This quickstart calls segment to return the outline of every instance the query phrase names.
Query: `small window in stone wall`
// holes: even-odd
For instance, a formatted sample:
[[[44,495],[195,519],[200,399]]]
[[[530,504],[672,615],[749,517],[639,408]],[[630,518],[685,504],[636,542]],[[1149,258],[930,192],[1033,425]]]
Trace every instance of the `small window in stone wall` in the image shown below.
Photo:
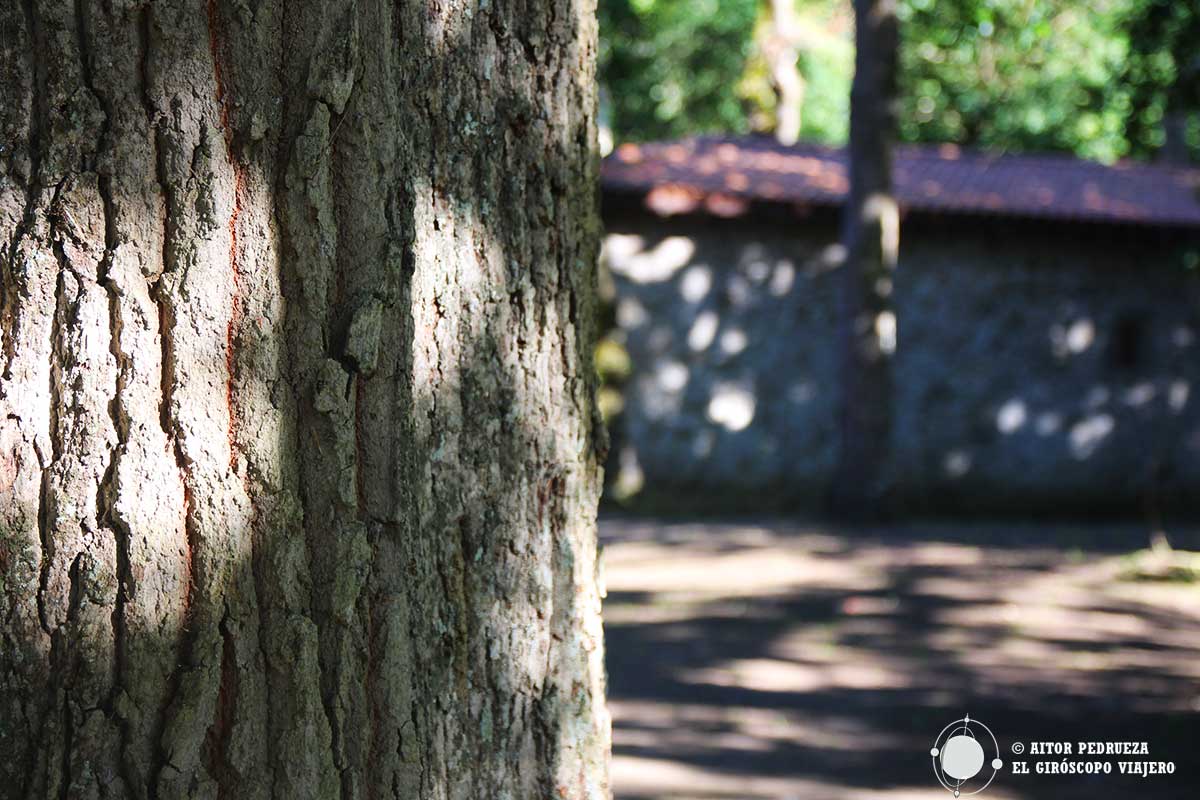
[[[1118,369],[1130,371],[1144,365],[1148,323],[1146,315],[1138,313],[1127,313],[1116,317],[1110,337],[1109,352],[1110,365]]]

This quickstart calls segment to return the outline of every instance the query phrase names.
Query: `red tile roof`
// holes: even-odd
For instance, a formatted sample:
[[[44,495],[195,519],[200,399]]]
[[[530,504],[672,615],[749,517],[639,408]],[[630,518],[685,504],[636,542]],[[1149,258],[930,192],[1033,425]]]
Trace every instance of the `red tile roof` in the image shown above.
[[[897,197],[902,207],[916,211],[1131,223],[1161,226],[1200,227],[1200,168],[1122,162],[1112,167],[1063,156],[999,155],[966,151],[952,145],[897,147],[894,170]],[[661,213],[678,213],[705,208],[716,215],[735,215],[745,209],[748,199],[820,205],[839,205],[849,189],[845,150],[806,145],[785,147],[765,138],[726,139],[705,137],[670,142],[622,145],[603,162],[601,174],[604,190],[647,193],[647,204]]]

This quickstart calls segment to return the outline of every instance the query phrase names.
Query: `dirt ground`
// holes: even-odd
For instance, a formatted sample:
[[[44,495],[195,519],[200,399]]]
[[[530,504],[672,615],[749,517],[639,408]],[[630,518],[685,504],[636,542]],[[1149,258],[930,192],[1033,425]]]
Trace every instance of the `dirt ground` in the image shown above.
[[[1003,765],[983,794],[994,799],[1200,798],[1200,588],[1193,562],[1145,553],[1148,532],[1137,525],[1074,526],[915,524],[863,530],[777,520],[730,523],[672,522],[610,517],[603,520],[609,690],[614,722],[613,783],[617,799],[913,800],[951,796],[935,777],[930,750],[944,726],[968,714],[994,731]],[[1101,756],[1030,755],[1038,742],[1122,742],[1147,742],[1148,755]],[[1112,774],[1051,776],[1035,770],[1063,760],[1110,762]],[[1118,761],[1174,761],[1174,775],[1121,776]],[[1197,549],[1196,531],[1170,532],[1175,547]],[[1011,762],[1024,760],[1031,774],[1013,774]]]

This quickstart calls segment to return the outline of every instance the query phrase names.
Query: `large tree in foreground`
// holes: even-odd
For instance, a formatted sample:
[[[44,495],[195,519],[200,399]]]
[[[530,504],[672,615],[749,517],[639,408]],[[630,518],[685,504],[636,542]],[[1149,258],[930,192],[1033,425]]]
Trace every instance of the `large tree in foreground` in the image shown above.
[[[898,246],[898,212],[892,189],[892,150],[897,118],[897,57],[898,33],[895,0],[855,0],[856,52],[852,89],[849,152],[850,189],[843,214],[840,325],[839,338],[841,411],[839,459],[832,489],[832,507],[839,514],[857,517],[874,516],[885,510],[889,485],[892,389],[891,358],[896,342],[896,322],[891,297]]]
[[[593,8],[588,0],[526,2],[266,0],[256,2],[36,0],[0,8],[0,209],[3,367],[0,403],[0,795],[29,798],[603,798],[609,793],[594,519],[604,435],[593,411],[591,349],[596,238]]]

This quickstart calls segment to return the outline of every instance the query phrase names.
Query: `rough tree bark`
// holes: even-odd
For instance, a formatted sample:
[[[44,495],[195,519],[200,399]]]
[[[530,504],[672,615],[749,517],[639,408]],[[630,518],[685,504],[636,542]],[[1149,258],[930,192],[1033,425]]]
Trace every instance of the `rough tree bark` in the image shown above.
[[[0,207],[3,365],[0,412],[0,796],[20,798],[605,798],[607,748],[594,519],[605,435],[593,405],[591,351],[597,242],[594,68],[595,28],[592,0],[258,0],[250,1],[29,0],[0,6]]]
[[[894,0],[855,0],[856,42],[855,73],[852,86],[849,155],[850,189],[842,220],[843,266],[839,340],[841,371],[841,438],[839,460],[833,481],[831,500],[833,509],[844,516],[867,517],[886,512],[891,425],[892,381],[890,358],[895,346],[896,323],[891,300],[893,274],[898,250],[898,210],[892,191],[892,145],[896,130],[898,25]]]

